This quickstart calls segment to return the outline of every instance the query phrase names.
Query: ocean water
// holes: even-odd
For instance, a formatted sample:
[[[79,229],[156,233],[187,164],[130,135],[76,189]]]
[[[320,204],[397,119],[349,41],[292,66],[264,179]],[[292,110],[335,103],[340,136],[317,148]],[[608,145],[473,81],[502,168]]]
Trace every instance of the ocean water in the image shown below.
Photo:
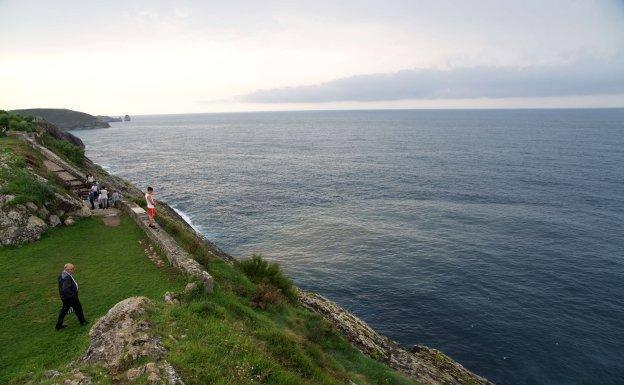
[[[450,110],[442,111],[343,111],[135,116],[131,122],[113,124],[111,129],[74,132],[86,142],[88,157],[139,186],[153,185],[157,196],[184,214],[200,232],[237,257],[246,257],[256,253],[279,261],[298,285],[325,295],[357,314],[375,328],[408,347],[417,343],[438,348],[475,372],[499,384],[624,384],[624,110]]]

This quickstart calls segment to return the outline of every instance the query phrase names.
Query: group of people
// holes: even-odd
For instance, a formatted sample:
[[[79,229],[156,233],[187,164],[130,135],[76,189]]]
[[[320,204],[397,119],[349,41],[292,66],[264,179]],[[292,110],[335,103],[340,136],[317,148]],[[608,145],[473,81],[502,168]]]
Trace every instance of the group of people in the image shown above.
[[[73,311],[77,317],[80,324],[84,325],[88,323],[84,316],[82,306],[78,297],[78,284],[74,276],[75,266],[71,263],[67,263],[57,278],[59,294],[62,302],[62,306],[58,315],[56,326],[56,330],[62,330],[67,326],[63,323],[66,315]],[[104,186],[100,187],[91,174],[87,175],[87,181],[91,186],[91,190],[89,194],[89,201],[93,209],[95,200],[101,208],[109,207],[109,204],[116,206],[121,200],[121,195],[116,190],[108,199],[108,192]],[[155,200],[153,196],[153,188],[148,186],[145,198],[150,228],[156,229],[154,217],[155,217]],[[97,195],[94,194],[97,190]]]
[[[118,208],[121,201],[122,196],[118,191],[114,191],[109,198],[109,192],[105,186],[99,184],[95,179],[92,174],[87,174],[87,184],[90,188],[88,199],[91,209],[99,208],[102,209],[106,209],[112,207]]]

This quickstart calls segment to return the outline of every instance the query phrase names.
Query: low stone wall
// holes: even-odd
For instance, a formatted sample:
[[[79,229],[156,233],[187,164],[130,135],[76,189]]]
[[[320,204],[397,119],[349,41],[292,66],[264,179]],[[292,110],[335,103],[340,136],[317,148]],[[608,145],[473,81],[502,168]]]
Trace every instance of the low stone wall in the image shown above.
[[[132,202],[122,201],[121,205],[125,212],[143,229],[150,239],[162,249],[170,263],[183,272],[197,279],[201,282],[208,293],[213,292],[214,281],[213,277],[205,270],[203,266],[196,261],[184,250],[180,246],[170,235],[159,227],[155,229],[148,226],[149,220],[147,213],[143,208]]]

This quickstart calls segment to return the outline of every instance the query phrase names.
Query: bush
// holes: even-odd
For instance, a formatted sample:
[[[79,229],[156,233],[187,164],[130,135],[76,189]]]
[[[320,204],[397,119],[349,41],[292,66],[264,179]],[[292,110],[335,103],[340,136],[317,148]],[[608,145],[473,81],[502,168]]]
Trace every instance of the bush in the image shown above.
[[[36,125],[32,117],[23,117],[17,114],[8,113],[5,111],[0,111],[0,131],[5,130],[10,130],[32,132],[36,131]]]
[[[254,292],[251,304],[254,307],[261,309],[266,309],[270,307],[279,307],[283,305],[284,301],[284,296],[278,288],[273,285],[263,282],[259,283]]]
[[[252,258],[238,262],[237,263],[238,268],[246,274],[252,282],[260,284],[268,284],[273,286],[281,291],[282,295],[289,300],[293,302],[296,300],[296,292],[293,285],[292,280],[284,275],[279,265],[275,262],[271,263],[259,256],[255,255]]]
[[[84,165],[84,161],[85,157],[83,148],[74,145],[64,140],[56,139],[46,134],[43,139],[44,145],[67,159],[75,164],[80,166]]]

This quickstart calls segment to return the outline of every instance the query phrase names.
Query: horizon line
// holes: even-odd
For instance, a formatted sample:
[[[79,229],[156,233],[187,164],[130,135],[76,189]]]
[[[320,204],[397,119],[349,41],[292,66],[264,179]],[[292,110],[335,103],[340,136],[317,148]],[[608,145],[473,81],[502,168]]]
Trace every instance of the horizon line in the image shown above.
[[[258,110],[236,111],[189,112],[164,113],[114,114],[105,114],[105,116],[122,116],[127,114],[131,116],[160,116],[183,115],[229,114],[267,113],[289,113],[312,112],[327,112],[370,111],[489,111],[493,110],[500,111],[533,110],[613,110],[624,109],[624,106],[616,107],[482,107],[465,107],[443,108],[372,108],[318,109],[284,110]]]

